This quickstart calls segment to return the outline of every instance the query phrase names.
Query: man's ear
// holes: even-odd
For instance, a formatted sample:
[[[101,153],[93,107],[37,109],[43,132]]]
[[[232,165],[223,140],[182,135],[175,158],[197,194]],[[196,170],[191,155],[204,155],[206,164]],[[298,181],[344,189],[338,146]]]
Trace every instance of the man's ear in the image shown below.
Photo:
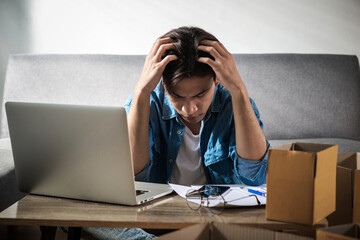
[[[220,82],[216,76],[215,79],[215,86],[218,86]]]
[[[160,84],[161,90],[165,91],[165,89],[164,84],[162,79],[161,82],[161,86]]]

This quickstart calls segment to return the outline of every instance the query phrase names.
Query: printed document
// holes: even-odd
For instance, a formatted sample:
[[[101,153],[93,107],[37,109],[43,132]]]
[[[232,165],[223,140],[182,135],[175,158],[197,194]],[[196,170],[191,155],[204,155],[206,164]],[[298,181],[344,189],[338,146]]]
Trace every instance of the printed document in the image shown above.
[[[266,184],[258,186],[252,186],[241,184],[222,185],[220,184],[207,184],[207,186],[222,186],[231,187],[226,191],[222,195],[226,203],[226,207],[251,206],[257,206],[266,204]],[[186,194],[193,190],[197,190],[204,186],[202,185],[194,185],[188,186],[169,183],[173,190],[180,196],[186,199]],[[214,207],[219,204],[215,202],[210,202],[209,207]]]

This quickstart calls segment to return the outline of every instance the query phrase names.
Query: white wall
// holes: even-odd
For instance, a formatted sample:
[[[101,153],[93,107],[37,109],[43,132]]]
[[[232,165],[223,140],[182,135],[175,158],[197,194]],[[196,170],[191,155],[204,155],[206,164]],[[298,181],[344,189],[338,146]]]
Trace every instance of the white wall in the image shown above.
[[[178,1],[158,0],[0,0],[0,1],[0,94],[2,89],[8,55],[12,53],[93,53],[118,54],[146,54],[156,38],[173,28],[185,25],[199,26],[212,33],[219,38],[232,53],[327,53],[360,55],[360,0],[221,0],[184,0]]]
[[[147,53],[153,41],[158,37],[173,28],[185,25],[193,25],[201,27],[215,34],[231,52],[288,52],[360,54],[360,0],[304,0],[300,1],[282,0],[226,0],[220,1],[199,0],[195,1],[191,0],[172,1],[166,0],[122,0],[34,0],[32,4],[33,52],[65,52],[137,54],[143,54]]]

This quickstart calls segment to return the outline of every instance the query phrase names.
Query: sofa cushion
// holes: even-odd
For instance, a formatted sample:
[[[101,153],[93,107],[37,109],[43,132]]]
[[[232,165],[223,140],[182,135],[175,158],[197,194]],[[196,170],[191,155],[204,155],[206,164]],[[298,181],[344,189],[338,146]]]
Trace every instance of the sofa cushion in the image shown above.
[[[356,56],[344,55],[314,54],[233,54],[240,73],[248,89],[250,95],[255,101],[260,112],[264,127],[264,132],[268,139],[323,138],[340,138],[360,140],[360,112],[358,108],[360,104],[360,80],[359,63]],[[3,101],[26,101],[56,103],[65,103],[107,105],[123,105],[126,98],[134,87],[140,75],[145,56],[105,55],[98,55],[14,55],[10,57],[7,71]],[[6,117],[2,108],[1,125],[1,138],[8,136]]]
[[[140,75],[145,60],[145,56],[107,55],[16,55],[10,56],[9,60],[4,88],[4,93],[2,106],[1,127],[1,131],[0,138],[9,137],[6,117],[3,104],[7,101],[17,101],[72,104],[99,105],[119,106],[124,104],[126,99],[132,91]]]
[[[11,150],[7,149],[0,149],[0,188],[1,192],[0,205],[0,211],[1,211],[8,207],[26,195],[26,194],[19,191],[18,189],[16,177],[14,167],[13,158]]]
[[[257,55],[236,55],[235,58],[241,75],[248,89],[250,95],[255,101],[259,109],[264,126],[265,135],[270,139],[330,138],[340,138],[360,140],[360,78],[359,63],[356,56],[311,54],[261,54]]]

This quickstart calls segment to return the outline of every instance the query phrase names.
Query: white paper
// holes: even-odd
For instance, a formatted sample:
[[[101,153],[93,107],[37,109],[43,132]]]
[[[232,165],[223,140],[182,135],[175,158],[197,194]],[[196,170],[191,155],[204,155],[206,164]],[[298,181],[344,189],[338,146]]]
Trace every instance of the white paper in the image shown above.
[[[224,185],[220,184],[208,184],[211,186],[226,186],[231,188],[222,194],[222,195],[226,203],[224,207],[248,206],[259,206],[257,198],[262,206],[266,204],[266,197],[258,195],[248,192],[248,188],[249,189],[266,193],[266,184],[257,187],[241,184]],[[186,186],[184,185],[173,184],[169,184],[176,193],[180,196],[186,199],[186,194],[192,190],[196,190],[202,187],[203,185]],[[209,203],[209,207],[212,207],[216,206],[222,202],[222,199],[219,199],[219,201],[212,201]],[[200,201],[193,200],[191,201],[196,202]]]

